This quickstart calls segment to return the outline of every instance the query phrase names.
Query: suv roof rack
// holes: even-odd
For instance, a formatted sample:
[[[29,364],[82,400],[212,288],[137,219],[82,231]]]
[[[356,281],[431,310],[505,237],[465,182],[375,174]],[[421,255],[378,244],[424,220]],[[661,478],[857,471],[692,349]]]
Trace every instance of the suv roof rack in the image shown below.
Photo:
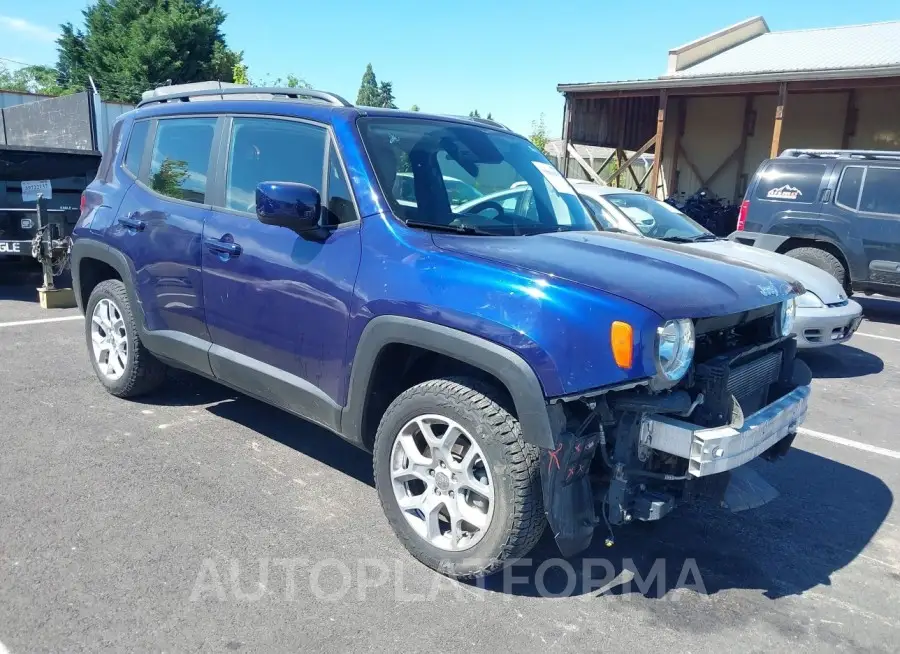
[[[353,105],[339,95],[333,93],[314,90],[286,87],[265,87],[233,86],[231,87],[206,89],[188,90],[152,96],[143,99],[138,103],[137,108],[156,103],[181,102],[190,102],[194,98],[219,96],[223,99],[227,96],[270,95],[272,100],[276,97],[285,97],[292,100],[303,99],[311,99],[323,101],[333,106],[344,107],[352,107]]]
[[[877,160],[882,159],[896,160],[900,159],[900,151],[868,150],[832,149],[787,149],[780,154],[778,158],[797,158],[801,157],[818,158],[856,158]]]

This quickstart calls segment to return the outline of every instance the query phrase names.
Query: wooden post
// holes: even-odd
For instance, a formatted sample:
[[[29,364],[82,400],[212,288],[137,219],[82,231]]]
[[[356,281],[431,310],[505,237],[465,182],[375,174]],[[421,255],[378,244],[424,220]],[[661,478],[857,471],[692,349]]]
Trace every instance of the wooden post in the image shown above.
[[[657,115],[657,121],[656,138],[654,150],[654,159],[650,181],[649,193],[653,197],[657,197],[659,176],[663,150],[664,127],[666,114],[667,100],[667,91],[664,89],[660,91],[659,107]]]
[[[666,186],[669,196],[674,195],[677,191],[677,172],[678,160],[680,152],[680,142],[685,130],[686,116],[686,108],[687,104],[686,99],[682,97],[677,100],[676,109],[676,126],[672,150],[672,159],[667,170]]]
[[[779,86],[778,104],[776,108],[775,121],[770,153],[770,158],[774,158],[778,156],[785,108],[787,97],[787,83],[782,82]]]
[[[848,93],[844,127],[842,136],[841,149],[849,149],[850,143],[850,138],[855,135],[856,121],[856,97],[855,89],[851,89]]]
[[[745,107],[743,123],[743,128],[740,145],[740,151],[738,155],[737,168],[733,196],[733,200],[736,204],[742,199],[742,178],[744,174],[747,145],[747,141],[751,130],[751,122],[754,118],[753,106],[754,102],[754,97],[748,94],[745,98]]]
[[[566,94],[565,99],[563,134],[562,133],[563,141],[562,171],[560,171],[564,177],[568,177],[569,157],[570,157],[569,148],[571,140],[571,102],[568,94]]]

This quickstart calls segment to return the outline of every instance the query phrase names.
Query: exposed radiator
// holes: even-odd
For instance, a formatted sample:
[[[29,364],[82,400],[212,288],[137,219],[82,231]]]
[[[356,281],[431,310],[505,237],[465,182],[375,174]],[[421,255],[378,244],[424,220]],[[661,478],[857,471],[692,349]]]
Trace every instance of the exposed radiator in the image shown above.
[[[783,354],[780,350],[766,355],[749,363],[737,366],[730,371],[727,384],[728,392],[735,396],[746,414],[755,411],[763,405],[768,394],[769,386],[779,378]]]

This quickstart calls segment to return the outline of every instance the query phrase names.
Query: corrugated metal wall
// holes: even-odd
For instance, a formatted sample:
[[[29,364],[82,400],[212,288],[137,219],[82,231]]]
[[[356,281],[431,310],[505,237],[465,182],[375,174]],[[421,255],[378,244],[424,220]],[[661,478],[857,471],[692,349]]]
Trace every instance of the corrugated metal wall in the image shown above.
[[[656,120],[659,103],[658,97],[637,97],[590,99],[580,99],[576,97],[571,99],[571,116],[572,122],[570,138],[571,142],[589,145],[636,150],[640,149],[656,132]]]

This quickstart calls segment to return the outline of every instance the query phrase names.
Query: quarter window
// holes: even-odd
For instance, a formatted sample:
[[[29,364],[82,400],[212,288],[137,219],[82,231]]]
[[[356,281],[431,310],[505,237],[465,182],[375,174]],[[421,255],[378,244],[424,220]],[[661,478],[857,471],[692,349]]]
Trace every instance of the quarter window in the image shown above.
[[[328,200],[325,207],[327,224],[336,225],[355,221],[357,216],[348,182],[340,163],[338,155],[332,143],[329,153]]]
[[[207,172],[216,120],[215,118],[159,119],[151,161],[149,183],[152,189],[161,194],[172,198],[204,204],[207,187]]]
[[[304,123],[276,119],[236,118],[233,123],[227,170],[225,208],[243,212],[255,212],[256,203],[255,196],[256,186],[262,182],[294,182],[306,184],[315,188],[322,194],[323,173],[327,132],[322,128]]]
[[[889,168],[869,167],[866,173],[859,204],[859,211],[900,216],[900,168]]]
[[[812,203],[816,201],[819,187],[826,168],[825,164],[797,163],[785,163],[777,162],[769,165],[761,175],[757,186],[756,197],[762,199],[785,201],[795,203]]]
[[[125,168],[136,176],[140,173],[140,167],[143,159],[149,126],[149,120],[135,122],[132,128],[124,162]]]

